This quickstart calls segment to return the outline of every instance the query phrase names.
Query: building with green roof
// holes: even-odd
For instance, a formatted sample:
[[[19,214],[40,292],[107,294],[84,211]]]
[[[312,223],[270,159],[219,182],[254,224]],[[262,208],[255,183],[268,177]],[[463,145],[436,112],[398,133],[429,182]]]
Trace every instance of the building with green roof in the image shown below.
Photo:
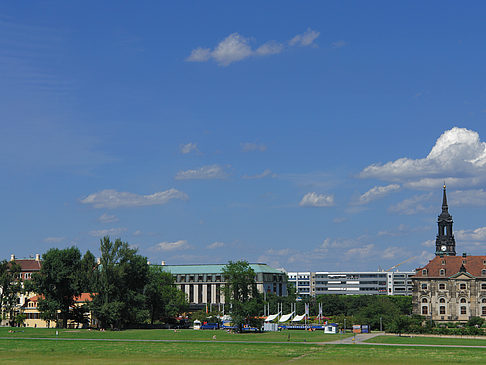
[[[222,291],[222,287],[225,283],[225,279],[222,272],[226,264],[208,264],[206,265],[158,265],[173,275],[176,284],[187,296],[189,302],[193,307],[198,306],[215,305],[224,304],[225,300]],[[287,296],[287,278],[284,272],[273,268],[266,264],[262,263],[250,263],[250,267],[255,271],[257,288],[262,293],[272,293],[281,296]]]

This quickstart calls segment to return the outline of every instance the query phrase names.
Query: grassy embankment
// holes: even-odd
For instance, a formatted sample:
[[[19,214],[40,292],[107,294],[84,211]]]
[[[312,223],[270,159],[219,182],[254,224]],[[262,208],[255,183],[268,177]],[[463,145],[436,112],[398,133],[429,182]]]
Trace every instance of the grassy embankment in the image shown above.
[[[377,336],[364,342],[371,343],[400,344],[427,345],[446,345],[469,346],[486,346],[486,338],[482,339],[453,338],[436,337],[396,336]],[[486,358],[485,361],[486,364]]]

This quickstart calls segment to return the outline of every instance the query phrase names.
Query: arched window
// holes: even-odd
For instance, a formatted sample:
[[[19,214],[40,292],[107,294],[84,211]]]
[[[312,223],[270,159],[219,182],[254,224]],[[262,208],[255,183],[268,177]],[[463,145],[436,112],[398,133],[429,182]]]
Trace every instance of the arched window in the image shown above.
[[[422,275],[426,276],[427,274],[427,269],[423,269],[422,271]]]
[[[486,276],[486,269],[483,269],[481,272],[482,277],[483,276]]]
[[[440,269],[440,276],[445,276],[445,269]]]
[[[467,300],[465,298],[461,298],[460,301],[461,304],[466,303],[467,303]]]
[[[439,303],[445,303],[445,299],[444,298],[440,298]]]
[[[428,303],[428,302],[427,298],[422,298],[422,303]]]
[[[481,302],[484,304],[486,304],[486,298],[483,298]]]

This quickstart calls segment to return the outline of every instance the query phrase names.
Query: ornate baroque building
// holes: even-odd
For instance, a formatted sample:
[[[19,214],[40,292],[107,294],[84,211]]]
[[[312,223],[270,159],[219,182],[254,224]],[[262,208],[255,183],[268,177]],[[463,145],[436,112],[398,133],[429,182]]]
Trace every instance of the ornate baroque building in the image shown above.
[[[454,221],[448,211],[446,188],[444,184],[442,210],[438,218],[438,231],[436,242],[435,257],[425,267],[416,269],[416,274],[412,277],[413,283],[413,313],[418,314],[438,322],[455,321],[467,321],[470,317],[477,316],[486,318],[486,256],[469,256],[465,254],[456,257],[455,242],[452,226]]]

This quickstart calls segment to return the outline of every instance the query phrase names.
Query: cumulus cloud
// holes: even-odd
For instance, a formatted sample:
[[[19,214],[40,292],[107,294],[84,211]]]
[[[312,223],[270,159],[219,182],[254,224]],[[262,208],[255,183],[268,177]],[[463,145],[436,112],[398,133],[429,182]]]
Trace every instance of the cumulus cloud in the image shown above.
[[[113,223],[118,221],[118,219],[115,215],[111,215],[106,213],[103,213],[98,219],[100,222],[105,223]]]
[[[382,256],[382,258],[387,259],[393,259],[404,254],[403,249],[399,247],[388,247],[383,251]]]
[[[308,46],[312,45],[314,41],[320,34],[320,32],[315,31],[310,28],[309,27],[305,33],[299,34],[295,36],[289,41],[289,45],[292,46]]]
[[[225,246],[225,244],[226,243],[217,241],[212,243],[207,246],[208,249],[213,249],[220,248]]]
[[[326,207],[333,206],[334,204],[334,195],[319,194],[315,192],[311,192],[304,195],[302,199],[299,204],[301,206],[322,207]]]
[[[104,208],[133,207],[155,205],[162,205],[167,203],[173,199],[185,200],[189,198],[186,194],[173,188],[168,190],[148,195],[142,195],[126,192],[119,192],[115,190],[109,189],[88,195],[87,197],[81,200],[81,204],[89,204],[97,208]]]
[[[177,240],[179,241],[171,242],[161,242],[151,247],[152,252],[153,251],[170,251],[184,249],[189,248],[188,242],[185,240]]]
[[[473,230],[459,230],[455,231],[455,236],[458,240],[471,241],[477,241],[482,242],[486,241],[486,227],[480,227]]]
[[[389,184],[391,185],[383,186],[376,186],[372,188],[360,196],[358,201],[357,204],[362,205],[370,203],[372,201],[383,197],[394,191],[396,191],[400,189],[400,185],[396,184]]]
[[[434,247],[436,242],[435,240],[427,240],[422,243],[422,246],[427,247]]]
[[[197,145],[196,143],[189,142],[191,143],[184,144],[180,146],[180,150],[182,154],[188,154],[194,151],[195,152],[199,151],[198,150]]]
[[[251,142],[247,142],[245,143],[241,143],[241,148],[243,152],[249,152],[258,151],[262,152],[266,151],[267,147],[263,144],[260,144]]]
[[[240,61],[250,57],[274,55],[283,52],[286,48],[284,44],[273,40],[265,42],[254,50],[250,44],[250,39],[243,36],[237,33],[232,33],[215,46],[214,49],[201,47],[194,48],[191,53],[185,60],[189,62],[205,62],[212,59],[221,66],[227,66],[234,62]],[[288,42],[290,46],[308,46],[313,45],[314,40],[319,36],[319,32],[314,31],[309,28],[305,33],[297,35]]]
[[[486,143],[481,141],[477,132],[463,128],[455,127],[444,132],[438,139],[428,155],[421,159],[412,159],[405,157],[384,164],[378,163],[370,165],[361,171],[360,178],[376,178],[391,181],[402,181],[406,187],[415,188],[427,188],[440,186],[445,179],[448,185],[459,186],[475,186],[486,179]]]
[[[47,243],[58,243],[63,241],[64,239],[65,241],[65,237],[45,237],[43,241]]]
[[[359,247],[352,248],[346,251],[345,254],[347,256],[354,256],[362,258],[363,257],[369,256],[371,252],[374,247],[374,244],[368,244],[363,246]]]
[[[271,171],[272,170],[266,169],[262,172],[262,173],[254,175],[243,175],[242,178],[247,179],[261,179],[266,177],[269,176],[274,177],[278,176]]]
[[[227,174],[221,166],[214,164],[216,165],[212,165],[204,166],[200,168],[196,169],[192,169],[184,171],[180,171],[176,174],[175,179],[179,180],[202,179],[223,179],[227,177]]]
[[[337,40],[339,41],[332,42],[331,45],[334,48],[340,48],[345,47],[348,43],[346,41],[342,40]]]
[[[99,230],[93,230],[89,232],[90,235],[95,237],[114,236],[120,235],[122,233],[126,231],[127,231],[127,229],[123,227],[119,227],[121,228],[114,228]]]
[[[460,190],[449,193],[448,196],[451,205],[457,206],[459,205],[486,206],[486,192],[482,189],[473,189],[471,190]]]
[[[404,200],[394,205],[390,206],[389,211],[393,213],[401,214],[406,215],[411,215],[423,212],[430,210],[430,207],[426,207],[423,203],[430,200],[432,196],[432,192],[427,194],[416,195],[410,198]]]

